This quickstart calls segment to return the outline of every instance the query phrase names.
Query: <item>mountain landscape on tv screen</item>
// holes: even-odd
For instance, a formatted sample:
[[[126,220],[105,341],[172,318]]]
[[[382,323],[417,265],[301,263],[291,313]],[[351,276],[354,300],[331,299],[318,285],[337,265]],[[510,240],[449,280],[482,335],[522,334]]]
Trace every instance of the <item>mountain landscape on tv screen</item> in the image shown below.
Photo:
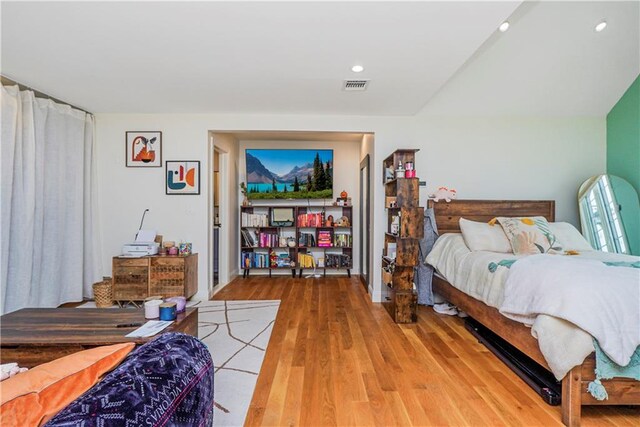
[[[280,150],[246,149],[246,174],[248,197],[252,199],[297,199],[308,198],[312,199],[327,198],[332,198],[333,192],[333,150]]]

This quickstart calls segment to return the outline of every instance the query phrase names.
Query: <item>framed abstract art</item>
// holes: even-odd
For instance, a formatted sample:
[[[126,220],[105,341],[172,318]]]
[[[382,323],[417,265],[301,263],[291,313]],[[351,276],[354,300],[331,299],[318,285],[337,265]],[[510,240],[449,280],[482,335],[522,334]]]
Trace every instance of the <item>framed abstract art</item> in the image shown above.
[[[165,186],[167,195],[200,195],[200,161],[166,161],[165,176]]]
[[[128,131],[125,133],[126,147],[126,167],[162,167],[162,132],[158,131]]]

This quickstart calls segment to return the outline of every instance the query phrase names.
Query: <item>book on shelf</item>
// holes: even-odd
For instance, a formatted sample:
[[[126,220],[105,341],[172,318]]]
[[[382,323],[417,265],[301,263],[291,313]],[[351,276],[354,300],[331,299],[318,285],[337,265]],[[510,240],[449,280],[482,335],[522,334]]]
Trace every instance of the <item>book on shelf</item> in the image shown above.
[[[272,265],[272,267],[283,268],[288,267],[292,267],[291,264],[291,258],[288,252],[284,252],[280,251],[281,252],[275,252],[273,253],[277,256],[274,257],[275,265]]]
[[[298,253],[298,264],[299,268],[314,268],[315,266],[315,260],[313,256],[309,254],[302,253]]]
[[[269,227],[269,218],[267,214],[254,214],[245,212],[241,212],[241,227]]]
[[[318,246],[321,247],[331,247],[332,245],[331,234],[332,234],[330,230],[319,230],[318,233]]]
[[[395,242],[389,242],[387,243],[386,256],[389,257],[391,259],[396,259],[397,245]]]
[[[342,233],[335,233],[334,236],[333,242],[333,246],[338,247],[351,247],[352,245],[352,237],[350,234]]]
[[[256,233],[248,230],[241,229],[242,246],[245,247],[257,247],[256,240],[257,242],[257,238]]]
[[[351,257],[346,254],[325,254],[325,266],[329,268],[329,267],[334,268],[347,268],[347,269],[351,268]]]
[[[301,232],[299,237],[299,241],[298,242],[300,247],[312,247],[316,246],[315,235],[315,233],[303,232]]]
[[[249,252],[243,251],[241,255],[242,268],[246,269],[253,268],[264,268],[269,267],[269,254],[267,253]]]
[[[273,233],[261,232],[259,235],[259,246],[262,247],[277,247],[279,244],[279,238],[278,234]]]
[[[320,227],[324,225],[324,215],[321,213],[307,213],[305,214],[299,214],[297,218],[297,227]]]

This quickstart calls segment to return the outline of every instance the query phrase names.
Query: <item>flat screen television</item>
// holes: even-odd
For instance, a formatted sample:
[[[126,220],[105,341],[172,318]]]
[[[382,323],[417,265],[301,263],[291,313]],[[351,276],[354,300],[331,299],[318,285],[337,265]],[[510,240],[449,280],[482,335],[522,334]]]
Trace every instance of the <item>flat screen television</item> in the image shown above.
[[[255,200],[284,199],[331,199],[333,195],[333,149],[246,149],[246,179],[248,198]]]

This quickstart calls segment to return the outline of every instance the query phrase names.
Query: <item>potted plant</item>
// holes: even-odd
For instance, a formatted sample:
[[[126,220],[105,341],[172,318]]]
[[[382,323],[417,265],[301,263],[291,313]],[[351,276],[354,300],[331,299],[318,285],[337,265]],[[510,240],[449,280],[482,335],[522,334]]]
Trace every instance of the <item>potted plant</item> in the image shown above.
[[[248,198],[248,189],[245,183],[246,182],[241,182],[240,186],[243,197],[242,206],[250,206],[251,204]]]

